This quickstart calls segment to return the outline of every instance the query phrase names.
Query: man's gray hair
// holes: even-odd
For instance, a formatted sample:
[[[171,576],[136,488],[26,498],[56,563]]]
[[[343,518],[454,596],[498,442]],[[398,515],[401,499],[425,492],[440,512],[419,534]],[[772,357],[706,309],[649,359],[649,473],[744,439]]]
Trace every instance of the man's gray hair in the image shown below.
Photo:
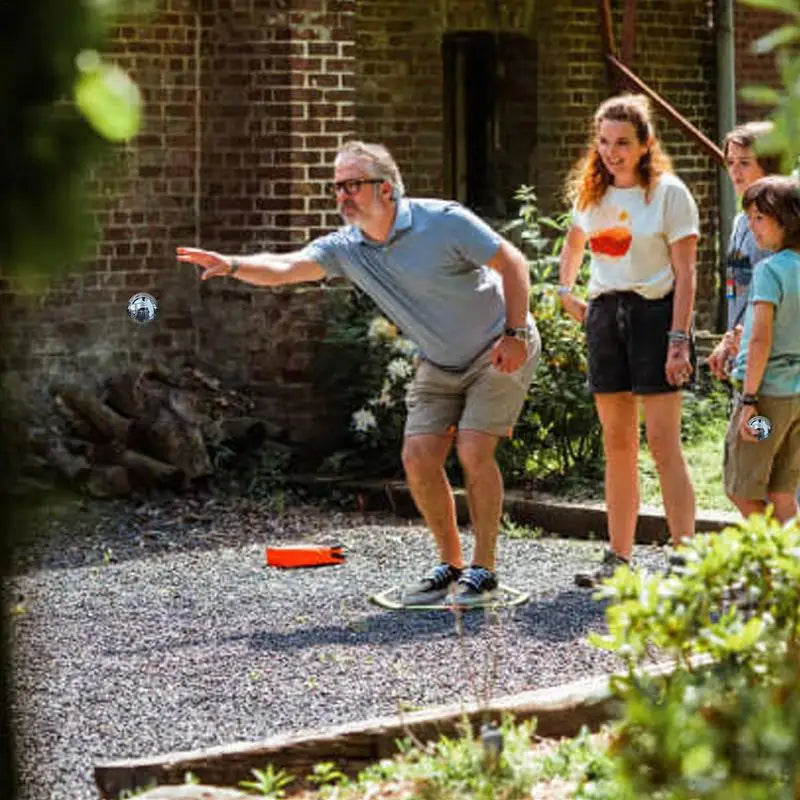
[[[358,160],[365,164],[370,177],[378,178],[390,182],[393,187],[392,199],[397,200],[406,193],[402,177],[397,165],[387,148],[382,145],[358,140],[352,140],[345,143],[339,150],[336,157],[336,162],[345,157]]]

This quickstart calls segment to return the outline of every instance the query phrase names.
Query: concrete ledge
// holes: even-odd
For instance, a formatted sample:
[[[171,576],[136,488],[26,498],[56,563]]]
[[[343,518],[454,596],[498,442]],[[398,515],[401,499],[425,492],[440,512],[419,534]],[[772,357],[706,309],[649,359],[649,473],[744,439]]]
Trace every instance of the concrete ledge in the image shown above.
[[[601,502],[566,502],[555,496],[542,494],[532,497],[525,492],[508,490],[504,499],[504,512],[517,522],[540,527],[549,532],[576,538],[606,538],[608,533],[605,505]],[[312,493],[327,491],[335,488],[356,495],[363,510],[390,510],[399,516],[418,518],[419,514],[405,483],[401,481],[358,481],[310,476],[296,476],[290,481],[294,485],[300,485]],[[637,524],[636,541],[643,544],[668,543],[669,537],[663,510],[654,507],[642,505]],[[719,531],[740,522],[739,514],[699,510],[696,521],[696,532]],[[469,520],[465,490],[454,489],[459,524],[466,524]]]

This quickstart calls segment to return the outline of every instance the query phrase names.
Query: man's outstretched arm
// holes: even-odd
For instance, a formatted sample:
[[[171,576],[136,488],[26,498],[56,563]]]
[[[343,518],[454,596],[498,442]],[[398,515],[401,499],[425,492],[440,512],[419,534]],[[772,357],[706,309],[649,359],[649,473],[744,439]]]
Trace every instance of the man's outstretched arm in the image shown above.
[[[177,247],[177,261],[191,263],[201,267],[204,271],[200,277],[202,281],[215,276],[231,276],[250,284],[262,286],[272,286],[322,280],[327,274],[320,264],[308,258],[303,250],[277,254],[268,252],[244,256],[233,256],[191,247]]]

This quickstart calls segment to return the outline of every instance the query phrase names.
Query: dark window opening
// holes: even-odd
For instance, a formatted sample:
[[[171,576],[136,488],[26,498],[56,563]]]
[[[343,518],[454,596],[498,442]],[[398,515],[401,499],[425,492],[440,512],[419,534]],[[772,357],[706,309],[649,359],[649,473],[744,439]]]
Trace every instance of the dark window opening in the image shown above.
[[[502,218],[513,214],[513,196],[519,185],[533,183],[533,170],[536,135],[536,46],[533,40],[522,34],[479,32],[445,33],[443,44],[445,147],[445,188],[449,194],[481,215]]]

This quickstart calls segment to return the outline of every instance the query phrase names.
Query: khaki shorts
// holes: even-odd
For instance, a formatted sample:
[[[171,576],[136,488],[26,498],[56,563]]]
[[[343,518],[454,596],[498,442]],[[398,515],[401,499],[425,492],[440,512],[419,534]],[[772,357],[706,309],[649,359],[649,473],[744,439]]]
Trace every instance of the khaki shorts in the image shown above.
[[[501,437],[510,436],[524,403],[541,351],[539,334],[534,329],[526,362],[514,373],[503,373],[491,365],[491,346],[481,353],[464,372],[451,372],[437,367],[426,361],[421,361],[406,393],[407,417],[404,434],[408,436],[423,434],[445,434],[460,430],[474,430]]]
[[[757,411],[759,415],[767,417],[772,425],[770,436],[761,441],[749,442],[742,439],[739,430],[739,424],[741,405],[737,403],[726,435],[724,449],[724,473],[725,489],[728,494],[747,499],[765,499],[767,493],[795,493],[800,483],[800,394],[786,397],[772,397],[760,396]]]

